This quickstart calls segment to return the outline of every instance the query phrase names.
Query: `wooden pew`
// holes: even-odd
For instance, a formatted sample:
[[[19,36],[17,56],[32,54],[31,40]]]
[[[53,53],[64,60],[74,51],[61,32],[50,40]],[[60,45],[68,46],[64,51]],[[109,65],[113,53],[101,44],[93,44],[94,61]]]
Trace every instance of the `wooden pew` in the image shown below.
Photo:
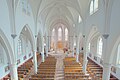
[[[75,58],[71,57],[68,57],[64,59],[64,67],[65,65],[64,71],[65,77],[64,75],[65,79],[66,80],[91,80],[90,76],[89,75],[85,75],[82,71],[83,69],[82,68],[82,64],[81,63],[77,63]]]
[[[92,78],[92,79],[97,80],[102,80],[102,77],[103,71],[102,67],[101,67],[90,59],[89,57],[88,59],[87,70],[90,75]],[[80,54],[79,57],[81,64],[83,64],[83,54]],[[110,78],[110,80],[118,80],[118,79],[111,75]]]
[[[56,59],[54,57],[48,56],[50,57],[47,57],[44,63],[42,63],[39,65],[37,74],[30,76],[32,77],[28,80],[54,80],[55,71],[56,65]]]

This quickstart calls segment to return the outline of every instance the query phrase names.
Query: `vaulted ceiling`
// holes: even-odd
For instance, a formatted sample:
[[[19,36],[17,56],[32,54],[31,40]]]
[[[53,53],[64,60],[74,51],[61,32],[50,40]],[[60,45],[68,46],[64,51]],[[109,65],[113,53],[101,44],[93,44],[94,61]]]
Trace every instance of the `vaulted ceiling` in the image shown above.
[[[83,20],[85,18],[88,11],[90,0],[28,0],[28,2],[31,6],[35,22],[36,21],[40,20],[38,21],[44,25],[42,26],[49,27],[50,27],[56,24],[60,24],[62,23],[67,26],[73,26],[73,24],[77,24],[78,22],[78,18],[80,15]],[[15,0],[15,3],[17,7],[17,3],[18,4],[20,0]]]

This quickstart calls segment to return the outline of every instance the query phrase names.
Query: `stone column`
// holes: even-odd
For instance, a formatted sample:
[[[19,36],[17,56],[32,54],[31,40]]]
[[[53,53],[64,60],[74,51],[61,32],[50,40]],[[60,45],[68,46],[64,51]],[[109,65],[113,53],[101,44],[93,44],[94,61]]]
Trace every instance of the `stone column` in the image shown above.
[[[110,80],[111,67],[111,64],[109,63],[104,63],[103,66],[103,71],[102,80]]]
[[[76,38],[76,62],[79,62],[79,39],[77,35]]]
[[[74,58],[74,37],[72,35],[71,40],[72,51],[72,55]]]
[[[50,51],[50,36],[48,36],[48,51]]]
[[[86,42],[85,35],[83,35],[83,43],[84,47],[83,52],[83,71],[86,75],[87,73],[86,68],[87,70],[87,64],[88,60],[87,59],[86,46]]]
[[[86,75],[87,74],[87,70],[86,72],[88,60],[87,59],[87,54],[84,54],[83,59],[83,71]]]
[[[51,48],[51,36],[49,36],[49,52]]]
[[[67,39],[68,45],[69,50],[71,50],[71,39],[70,38],[72,37],[68,36],[68,41]],[[69,34],[68,33],[68,35],[69,35]]]
[[[65,29],[62,28],[62,39],[63,47],[64,49],[66,44],[65,37]]]
[[[44,36],[42,36],[41,40],[42,38],[42,53],[41,51],[42,58],[42,62],[46,61],[45,60],[44,51]]]
[[[34,73],[37,74],[37,54],[36,49],[33,54],[33,61],[34,69]]]
[[[76,54],[76,62],[79,62],[79,54]]]
[[[48,53],[49,47],[49,39],[48,41],[49,37],[47,35],[46,42],[46,57],[48,57]]]
[[[14,64],[10,64],[10,72],[11,80],[18,80],[18,75],[17,68],[17,64],[16,63]]]
[[[59,30],[54,31],[56,32],[55,43],[55,52],[57,50],[58,44],[58,32],[57,31]]]
[[[34,69],[34,73],[37,74],[37,35],[35,35],[35,43],[33,56],[33,61]]]
[[[70,50],[72,50],[72,36],[70,36],[69,41]]]
[[[109,62],[109,58],[107,58],[108,56],[107,49],[108,51],[108,39],[109,35],[107,34],[103,34],[103,54],[102,52],[103,56],[103,75],[102,80],[109,80],[110,79],[111,65]]]
[[[14,63],[9,65],[10,69],[10,72],[11,80],[18,80],[17,65],[16,62],[17,64],[17,54],[15,48],[15,38],[18,36],[15,34],[11,34],[11,36],[13,39],[13,54],[16,56],[13,56],[14,62]]]

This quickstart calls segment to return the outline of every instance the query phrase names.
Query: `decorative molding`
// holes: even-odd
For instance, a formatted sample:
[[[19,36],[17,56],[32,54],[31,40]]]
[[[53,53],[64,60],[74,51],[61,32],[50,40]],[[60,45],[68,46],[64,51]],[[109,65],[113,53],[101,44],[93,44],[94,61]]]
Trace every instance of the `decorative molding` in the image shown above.
[[[15,39],[17,35],[15,34],[11,34],[11,36],[14,40]]]
[[[39,37],[37,36],[39,35],[35,35],[35,38]]]

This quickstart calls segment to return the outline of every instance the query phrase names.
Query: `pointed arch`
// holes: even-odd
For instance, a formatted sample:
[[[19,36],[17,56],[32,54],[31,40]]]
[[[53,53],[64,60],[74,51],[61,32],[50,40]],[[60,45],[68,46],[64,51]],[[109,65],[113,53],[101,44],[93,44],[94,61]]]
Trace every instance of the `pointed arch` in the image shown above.
[[[1,45],[2,45],[6,52],[7,57],[9,62],[9,64],[11,64],[15,62],[15,57],[13,53],[12,48],[7,38],[2,30],[0,28],[0,39]]]
[[[114,64],[114,65],[118,65],[120,57],[119,58],[120,53],[119,55],[119,49],[118,51],[120,44],[120,36],[119,36],[116,41],[114,45],[113,46],[113,47],[110,58],[110,62]]]
[[[26,36],[29,41],[27,41],[28,45],[30,43],[31,44],[31,48],[33,52],[35,50],[35,46],[34,37],[32,32],[29,26],[29,25],[26,24],[23,28],[19,36],[20,38],[21,35],[25,35],[25,38]],[[19,38],[18,39],[19,41]],[[36,47],[37,47],[37,46],[36,45]]]
[[[117,56],[118,54],[117,59],[117,64],[120,65],[120,42],[117,49]]]

